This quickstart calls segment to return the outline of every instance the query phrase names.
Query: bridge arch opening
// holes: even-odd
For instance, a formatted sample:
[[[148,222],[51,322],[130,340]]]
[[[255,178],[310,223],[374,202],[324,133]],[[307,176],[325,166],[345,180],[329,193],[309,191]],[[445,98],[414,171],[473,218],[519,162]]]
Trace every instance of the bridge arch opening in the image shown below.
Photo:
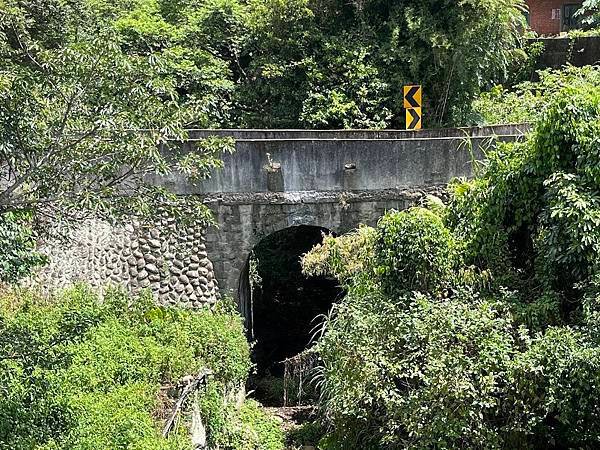
[[[263,238],[253,249],[241,274],[238,296],[239,310],[244,317],[249,339],[254,342],[253,351],[253,358],[256,365],[256,373],[251,387],[263,403],[276,404],[281,393],[277,392],[277,384],[283,379],[284,371],[283,361],[300,353],[310,345],[311,332],[317,323],[319,315],[328,313],[334,302],[340,299],[344,293],[336,280],[328,277],[307,277],[302,272],[300,262],[301,256],[323,240],[323,235],[330,232],[326,228],[303,225],[287,228]]]

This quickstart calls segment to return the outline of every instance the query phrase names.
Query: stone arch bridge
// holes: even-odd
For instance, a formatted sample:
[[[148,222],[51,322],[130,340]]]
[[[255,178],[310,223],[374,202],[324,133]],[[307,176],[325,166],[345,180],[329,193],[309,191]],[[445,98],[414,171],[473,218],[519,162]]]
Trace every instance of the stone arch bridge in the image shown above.
[[[454,177],[471,177],[472,161],[479,158],[495,140],[517,140],[528,128],[522,124],[489,127],[422,131],[418,132],[345,130],[341,131],[267,130],[191,130],[188,145],[211,135],[231,136],[236,139],[236,153],[224,156],[224,169],[214,173],[211,179],[193,185],[176,175],[152,180],[182,195],[200,195],[213,212],[218,226],[207,229],[192,226],[172,234],[164,230],[177,228],[168,217],[159,220],[155,229],[141,233],[133,224],[118,229],[102,223],[90,222],[73,234],[70,245],[48,243],[45,247],[51,258],[50,265],[39,274],[38,279],[44,287],[63,286],[81,280],[100,286],[110,283],[122,284],[133,291],[148,287],[162,303],[180,303],[195,307],[214,302],[220,293],[237,297],[242,272],[251,250],[263,237],[285,228],[302,225],[318,226],[340,234],[363,224],[373,225],[387,209],[403,209],[415,203],[426,193],[441,195],[447,183]]]

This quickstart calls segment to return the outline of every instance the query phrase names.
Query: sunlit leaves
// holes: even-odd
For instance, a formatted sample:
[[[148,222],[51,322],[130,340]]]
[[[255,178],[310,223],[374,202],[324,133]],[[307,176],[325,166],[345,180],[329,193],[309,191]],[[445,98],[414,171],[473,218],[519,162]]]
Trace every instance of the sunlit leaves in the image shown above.
[[[71,2],[68,7],[61,1],[24,4],[10,0],[10,5],[1,10],[0,39],[0,214],[12,211],[33,213],[33,224],[41,233],[61,230],[63,225],[94,216],[111,220],[126,218],[150,219],[156,211],[168,212],[172,217],[208,221],[209,215],[201,200],[180,198],[149,183],[149,177],[169,174],[180,169],[197,180],[208,176],[211,170],[221,167],[220,156],[222,150],[232,151],[233,142],[212,138],[182,158],[179,148],[186,137],[183,126],[206,112],[194,113],[181,99],[179,78],[169,58],[152,48],[144,52],[128,52],[120,34],[104,21],[94,22],[94,13],[86,2]],[[39,35],[39,29],[52,28],[52,34]],[[86,12],[80,16],[74,13],[79,10]]]
[[[36,243],[35,236],[31,230],[29,216],[21,214],[7,213],[0,216],[0,281],[6,283],[15,282],[27,275],[34,268],[45,262],[45,257],[35,251]]]

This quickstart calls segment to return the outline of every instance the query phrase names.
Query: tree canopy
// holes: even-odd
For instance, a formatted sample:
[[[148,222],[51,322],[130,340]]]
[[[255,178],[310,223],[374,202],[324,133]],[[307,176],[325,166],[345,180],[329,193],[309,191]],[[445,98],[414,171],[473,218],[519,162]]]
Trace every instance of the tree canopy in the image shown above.
[[[36,24],[35,32],[49,44],[67,40],[80,41],[85,35],[109,28],[113,35],[100,38],[106,43],[113,43],[125,54],[138,57],[152,55],[162,61],[161,74],[167,79],[160,88],[176,90],[178,103],[189,106],[192,112],[185,124],[193,126],[360,128],[403,128],[402,85],[416,83],[424,85],[428,122],[432,124],[456,123],[468,112],[472,98],[481,90],[506,79],[508,70],[524,56],[521,44],[524,4],[521,0],[472,0],[461,2],[403,0],[397,1],[229,0],[197,1],[134,0],[110,2],[98,0],[82,0],[66,3],[55,0],[42,4],[31,0],[10,0],[6,5],[15,4]]]

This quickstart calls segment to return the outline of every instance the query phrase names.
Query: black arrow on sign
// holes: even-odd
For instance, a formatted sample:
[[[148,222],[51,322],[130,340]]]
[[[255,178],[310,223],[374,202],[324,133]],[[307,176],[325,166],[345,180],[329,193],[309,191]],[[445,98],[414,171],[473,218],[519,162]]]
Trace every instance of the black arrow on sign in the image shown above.
[[[420,87],[421,86],[411,86],[408,91],[405,97],[405,99],[413,108],[422,106],[415,100],[414,95],[419,91]]]
[[[406,128],[411,129],[415,129],[417,125],[421,119],[421,118],[418,112],[414,109],[408,109],[407,111],[409,112],[412,118],[412,120],[408,127]]]

